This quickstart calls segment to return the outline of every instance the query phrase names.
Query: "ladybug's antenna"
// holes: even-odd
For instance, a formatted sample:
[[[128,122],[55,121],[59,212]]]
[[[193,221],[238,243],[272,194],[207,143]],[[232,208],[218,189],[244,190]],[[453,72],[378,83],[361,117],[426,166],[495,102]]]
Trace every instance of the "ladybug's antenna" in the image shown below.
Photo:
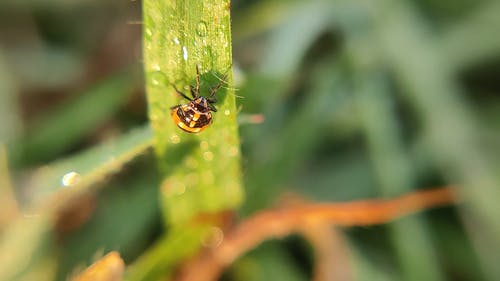
[[[227,79],[227,74],[223,76],[222,79],[220,79],[219,83],[214,87],[210,89],[210,93],[209,98],[211,99],[215,96],[216,92],[220,89],[223,83],[226,83],[225,79]]]
[[[213,76],[223,84],[228,82],[226,80],[228,75],[226,73],[222,78],[217,75],[218,74],[212,73]],[[225,87],[221,86],[218,88],[223,88],[229,90],[239,91],[239,89],[234,87]],[[244,98],[244,97],[237,95],[233,93],[232,95],[236,97],[237,98]]]

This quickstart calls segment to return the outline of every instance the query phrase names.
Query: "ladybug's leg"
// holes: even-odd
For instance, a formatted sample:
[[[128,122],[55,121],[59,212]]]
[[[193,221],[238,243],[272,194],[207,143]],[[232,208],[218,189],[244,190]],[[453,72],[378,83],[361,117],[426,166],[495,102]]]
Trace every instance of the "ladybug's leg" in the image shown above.
[[[211,104],[217,103],[217,100],[216,96],[212,96],[214,97],[209,97],[208,96],[207,101]]]
[[[211,111],[216,112],[217,112],[217,110],[215,106],[210,103],[209,102],[208,107],[209,107]]]
[[[181,95],[182,97],[190,101],[192,101],[192,99],[187,96],[182,92],[178,90],[174,84],[171,84],[175,90],[177,94]]]
[[[216,101],[216,97],[215,96],[216,92],[220,89],[223,83],[225,83],[225,79],[227,78],[227,75],[224,75],[218,84],[214,87],[210,89],[210,94],[208,98],[210,100],[214,100],[214,102]]]
[[[190,89],[191,95],[193,98],[193,100],[199,97],[199,92],[197,92],[196,87],[192,85],[190,85]]]

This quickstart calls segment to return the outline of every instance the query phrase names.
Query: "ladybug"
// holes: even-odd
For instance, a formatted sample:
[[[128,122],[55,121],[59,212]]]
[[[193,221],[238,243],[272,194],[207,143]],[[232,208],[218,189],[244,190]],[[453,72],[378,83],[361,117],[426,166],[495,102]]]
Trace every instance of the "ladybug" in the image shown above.
[[[212,122],[212,112],[217,112],[217,110],[213,104],[217,102],[216,95],[217,91],[221,87],[225,77],[214,87],[210,89],[210,93],[208,97],[200,96],[200,75],[198,65],[196,65],[196,86],[189,85],[192,98],[189,97],[185,94],[177,89],[175,85],[172,85],[176,92],[178,94],[190,102],[186,104],[182,104],[171,107],[171,115],[174,122],[179,128],[189,133],[199,133],[208,127]]]

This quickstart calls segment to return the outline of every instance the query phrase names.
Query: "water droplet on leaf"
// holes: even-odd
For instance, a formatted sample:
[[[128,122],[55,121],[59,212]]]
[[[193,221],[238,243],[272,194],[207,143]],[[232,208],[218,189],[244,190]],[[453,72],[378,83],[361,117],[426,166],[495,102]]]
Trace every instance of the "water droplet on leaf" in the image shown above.
[[[167,80],[166,76],[163,72],[159,71],[155,71],[149,73],[148,77],[151,83],[151,85],[158,87],[163,87],[167,84]]]
[[[77,184],[80,180],[81,176],[79,173],[72,171],[70,172],[69,172],[64,175],[63,176],[61,180],[62,185],[67,187],[70,186]]]
[[[197,35],[201,37],[205,37],[207,34],[207,25],[204,21],[200,21],[197,25],[196,30]]]
[[[184,46],[182,48],[183,56],[183,58],[186,62],[188,58],[188,53],[187,48],[188,47]]]

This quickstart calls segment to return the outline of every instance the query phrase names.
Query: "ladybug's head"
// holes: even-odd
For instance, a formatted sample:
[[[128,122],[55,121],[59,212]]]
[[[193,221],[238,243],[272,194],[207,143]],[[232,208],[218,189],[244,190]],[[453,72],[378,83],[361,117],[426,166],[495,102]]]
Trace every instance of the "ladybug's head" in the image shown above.
[[[197,97],[199,98],[194,99],[191,103],[195,110],[201,112],[201,113],[208,112],[210,111],[212,107],[211,108],[210,103],[208,99],[204,97]]]

